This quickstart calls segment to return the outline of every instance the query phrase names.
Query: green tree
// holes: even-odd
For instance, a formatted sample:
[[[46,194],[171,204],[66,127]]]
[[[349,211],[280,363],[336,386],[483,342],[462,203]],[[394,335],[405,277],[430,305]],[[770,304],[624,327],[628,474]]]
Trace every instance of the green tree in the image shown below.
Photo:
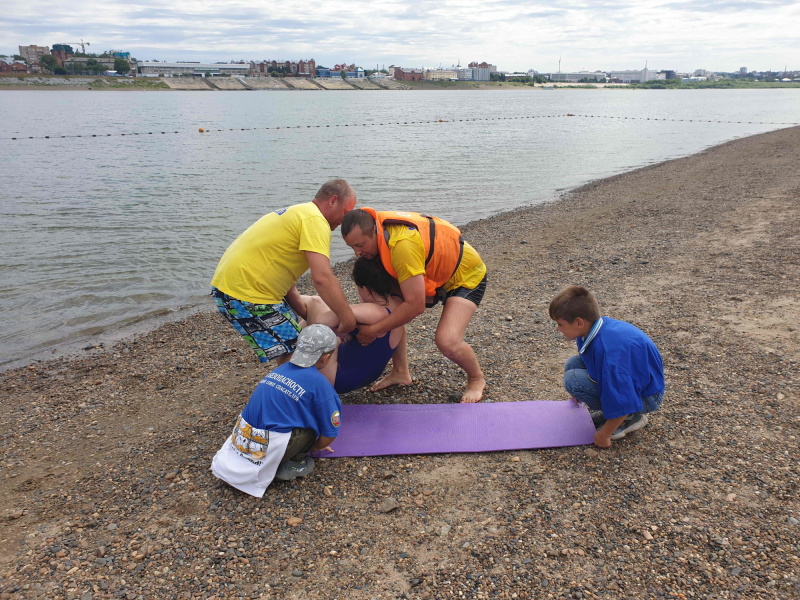
[[[346,79],[346,72],[345,70],[341,70],[340,73],[340,75],[342,79]]]
[[[15,61],[21,61],[25,59],[21,56],[22,55],[17,54],[15,54],[14,53],[13,58]]]
[[[117,73],[121,75],[127,75],[130,71],[130,65],[127,60],[117,57],[114,61],[114,69]]]
[[[56,58],[52,55],[44,55],[40,58],[39,65],[52,73],[58,65]]]

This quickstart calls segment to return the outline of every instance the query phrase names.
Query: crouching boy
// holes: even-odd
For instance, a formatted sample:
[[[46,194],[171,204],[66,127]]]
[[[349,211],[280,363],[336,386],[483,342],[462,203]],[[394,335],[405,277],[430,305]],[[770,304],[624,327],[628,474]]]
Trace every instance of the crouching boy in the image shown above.
[[[646,334],[630,323],[600,316],[600,307],[595,297],[588,289],[578,286],[568,286],[550,302],[549,315],[557,324],[557,328],[567,339],[576,341],[578,353],[565,362],[564,384],[567,392],[578,401],[587,404],[597,428],[594,438],[595,445],[602,448],[610,447],[612,440],[618,440],[645,426],[648,420],[647,414],[658,409],[662,404],[665,386],[662,359],[656,346]]]
[[[296,348],[289,362],[277,367],[259,382],[246,406],[237,419],[231,434],[213,458],[211,468],[213,474],[230,485],[253,496],[262,497],[273,479],[290,480],[310,474],[314,467],[314,460],[306,453],[323,450],[332,452],[329,446],[337,437],[340,423],[341,402],[332,385],[320,372],[331,358],[338,345],[337,337],[329,327],[317,324],[308,326],[299,334]]]

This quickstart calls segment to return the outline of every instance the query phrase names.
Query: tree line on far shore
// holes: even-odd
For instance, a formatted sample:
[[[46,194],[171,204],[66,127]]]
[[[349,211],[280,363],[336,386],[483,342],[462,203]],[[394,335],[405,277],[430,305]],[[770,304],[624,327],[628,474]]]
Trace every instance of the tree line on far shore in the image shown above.
[[[101,64],[94,56],[89,57],[85,63],[81,62],[66,62],[61,67],[54,55],[45,55],[40,58],[40,65],[45,69],[55,75],[98,75],[109,69],[106,65]],[[130,71],[130,65],[128,61],[122,58],[116,57],[114,60],[114,71],[120,75],[127,75]]]

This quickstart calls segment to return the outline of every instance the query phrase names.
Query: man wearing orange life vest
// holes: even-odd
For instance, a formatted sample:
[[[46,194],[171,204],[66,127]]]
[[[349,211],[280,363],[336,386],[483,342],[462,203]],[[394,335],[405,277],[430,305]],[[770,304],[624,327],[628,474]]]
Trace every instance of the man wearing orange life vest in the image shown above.
[[[417,213],[398,211],[376,211],[369,207],[348,212],[342,222],[342,236],[358,257],[380,260],[387,271],[398,280],[404,301],[389,315],[373,325],[359,326],[357,337],[362,344],[368,344],[378,336],[407,323],[442,299],[444,306],[434,339],[442,354],[462,368],[467,373],[467,386],[461,398],[461,403],[472,403],[481,401],[486,382],[474,352],[464,340],[466,329],[484,294],[486,285],[486,267],[475,249],[461,239],[460,231],[447,221]],[[407,385],[412,382],[408,368],[405,335],[393,358],[392,372],[370,389],[374,391],[396,384]]]

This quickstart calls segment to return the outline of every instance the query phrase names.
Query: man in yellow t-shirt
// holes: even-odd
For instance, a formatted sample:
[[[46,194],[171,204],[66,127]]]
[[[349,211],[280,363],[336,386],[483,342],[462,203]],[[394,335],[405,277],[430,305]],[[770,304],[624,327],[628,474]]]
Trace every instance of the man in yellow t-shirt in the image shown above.
[[[305,307],[295,286],[298,278],[310,268],[313,285],[325,302],[341,319],[338,334],[346,334],[356,328],[355,318],[330,264],[331,232],[340,225],[345,214],[354,208],[357,201],[356,193],[345,180],[335,179],[324,184],[311,202],[291,206],[265,215],[246,230],[228,247],[218,264],[211,283],[213,296],[219,310],[255,351],[261,362],[277,359],[281,365],[294,350],[299,332],[298,316],[305,318]]]
[[[439,289],[436,297],[426,297],[426,279],[431,275],[425,270],[428,254],[418,228],[408,224],[387,224],[383,229],[385,236],[376,235],[376,219],[366,210],[359,209],[348,213],[342,225],[343,240],[354,250],[357,257],[380,260],[388,254],[403,296],[403,303],[378,323],[359,327],[357,338],[363,344],[368,344],[377,337],[412,320],[441,299],[445,303],[435,335],[436,345],[444,355],[463,369],[467,375],[467,386],[461,398],[461,403],[475,403],[482,399],[486,382],[474,352],[464,339],[467,327],[482,299],[486,285],[486,267],[476,250],[464,241],[463,250],[452,275]],[[405,334],[393,357],[392,372],[370,389],[374,391],[396,384],[407,385],[412,382],[407,361]],[[439,251],[438,245],[433,243],[434,252]]]

